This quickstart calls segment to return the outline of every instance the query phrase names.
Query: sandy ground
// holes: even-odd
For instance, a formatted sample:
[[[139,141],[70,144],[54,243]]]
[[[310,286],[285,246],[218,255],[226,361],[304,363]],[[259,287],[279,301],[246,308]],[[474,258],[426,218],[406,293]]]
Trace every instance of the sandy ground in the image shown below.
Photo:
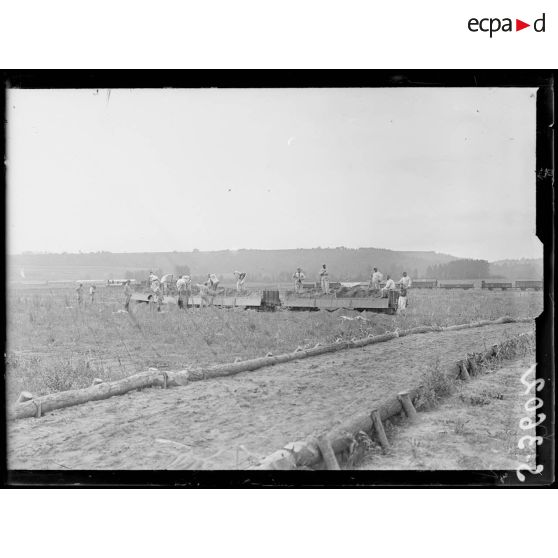
[[[456,392],[431,411],[419,413],[415,424],[403,423],[387,430],[391,448],[385,455],[379,447],[372,448],[358,468],[370,470],[514,470],[522,463],[534,468],[536,455],[535,447],[526,446],[523,450],[518,447],[518,441],[525,435],[535,436],[535,428],[523,430],[519,427],[520,419],[528,416],[534,421],[535,411],[526,412],[524,405],[533,395],[525,395],[525,387],[520,380],[525,371],[535,362],[532,357],[518,359],[503,367],[475,378],[470,383],[460,383]]]
[[[469,352],[482,350],[503,339],[532,329],[533,325],[512,323],[458,331],[415,335],[358,349],[353,349],[244,373],[227,378],[195,382],[187,386],[167,390],[149,389],[53,412],[39,419],[22,419],[8,424],[8,464],[10,469],[164,469],[180,454],[197,461],[196,469],[243,469],[289,442],[329,429],[402,389],[416,385],[422,373],[439,357],[442,366],[451,364]]]

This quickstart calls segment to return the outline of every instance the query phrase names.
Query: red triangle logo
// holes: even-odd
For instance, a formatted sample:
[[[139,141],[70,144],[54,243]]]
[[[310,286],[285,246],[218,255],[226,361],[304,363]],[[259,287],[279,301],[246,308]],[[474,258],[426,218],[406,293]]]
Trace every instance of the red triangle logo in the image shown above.
[[[531,25],[522,21],[523,20],[516,19],[516,31],[519,31],[526,28],[530,26]]]

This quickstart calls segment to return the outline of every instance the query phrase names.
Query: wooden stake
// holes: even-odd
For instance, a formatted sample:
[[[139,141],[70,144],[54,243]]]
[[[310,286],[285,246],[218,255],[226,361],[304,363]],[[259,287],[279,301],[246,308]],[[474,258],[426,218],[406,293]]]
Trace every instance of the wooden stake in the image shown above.
[[[385,451],[389,450],[390,446],[382,423],[379,413],[378,409],[374,409],[371,413],[371,418],[375,428],[378,438],[382,447]]]
[[[470,376],[468,372],[467,368],[463,360],[459,362],[460,372],[460,376],[463,381],[468,381],[470,380]]]
[[[39,401],[38,403],[36,400],[32,400],[36,408],[36,418],[40,418],[42,415],[42,403]]]
[[[402,405],[404,410],[407,417],[411,422],[415,421],[417,417],[417,413],[414,407],[412,402],[408,391],[398,393],[398,398]]]
[[[478,367],[474,357],[467,359],[469,365],[469,369],[473,376],[478,374]]]
[[[325,435],[318,438],[318,446],[322,455],[323,460],[326,466],[326,470],[340,470],[340,467],[329,439],[326,435]]]

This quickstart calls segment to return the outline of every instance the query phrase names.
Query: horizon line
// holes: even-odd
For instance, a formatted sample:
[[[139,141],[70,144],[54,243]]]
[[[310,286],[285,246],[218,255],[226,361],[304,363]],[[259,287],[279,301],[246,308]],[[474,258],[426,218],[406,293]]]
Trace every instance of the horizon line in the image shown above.
[[[477,258],[458,256],[445,252],[438,252],[434,250],[399,250],[369,246],[355,247],[337,246],[335,247],[287,248],[243,248],[235,249],[231,248],[214,250],[202,250],[198,249],[184,250],[156,251],[137,251],[121,252],[117,251],[101,250],[85,252],[65,252],[33,251],[29,250],[15,253],[8,253],[7,257],[22,256],[51,255],[73,255],[78,256],[100,254],[163,254],[186,253],[211,253],[224,252],[257,251],[288,251],[311,250],[373,250],[386,251],[400,253],[416,253],[435,254],[443,256],[448,256],[457,259],[486,260],[484,261],[493,262],[509,260],[539,260],[543,257],[527,257],[503,258],[494,260],[490,260],[485,258]]]

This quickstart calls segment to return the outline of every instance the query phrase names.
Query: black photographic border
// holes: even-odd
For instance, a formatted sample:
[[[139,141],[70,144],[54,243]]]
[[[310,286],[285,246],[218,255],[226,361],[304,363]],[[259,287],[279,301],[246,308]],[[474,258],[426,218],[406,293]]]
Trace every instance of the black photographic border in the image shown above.
[[[7,470],[5,383],[0,381],[0,396],[4,412],[0,436],[1,484],[8,487],[140,487],[151,488],[174,487],[201,488],[325,488],[416,487],[548,487],[554,483],[555,456],[554,373],[555,369],[554,258],[555,247],[554,182],[554,70],[454,70],[264,71],[145,71],[85,70],[51,71],[12,70],[3,72],[3,86],[0,95],[4,116],[4,126],[0,146],[5,161],[6,153],[6,88],[50,89],[55,88],[216,88],[401,87],[538,87],[536,107],[536,233],[544,246],[544,312],[536,319],[536,377],[545,379],[545,387],[536,395],[543,400],[543,406],[537,412],[546,414],[546,420],[537,427],[537,435],[544,437],[544,443],[537,447],[537,462],[545,465],[542,474],[532,474],[524,470],[525,482],[518,481],[515,470],[460,471],[250,471],[172,471],[76,470],[62,471]],[[5,281],[1,308],[5,332],[7,286]],[[3,165],[4,193],[6,197],[6,169]],[[8,253],[4,235],[4,254]]]

